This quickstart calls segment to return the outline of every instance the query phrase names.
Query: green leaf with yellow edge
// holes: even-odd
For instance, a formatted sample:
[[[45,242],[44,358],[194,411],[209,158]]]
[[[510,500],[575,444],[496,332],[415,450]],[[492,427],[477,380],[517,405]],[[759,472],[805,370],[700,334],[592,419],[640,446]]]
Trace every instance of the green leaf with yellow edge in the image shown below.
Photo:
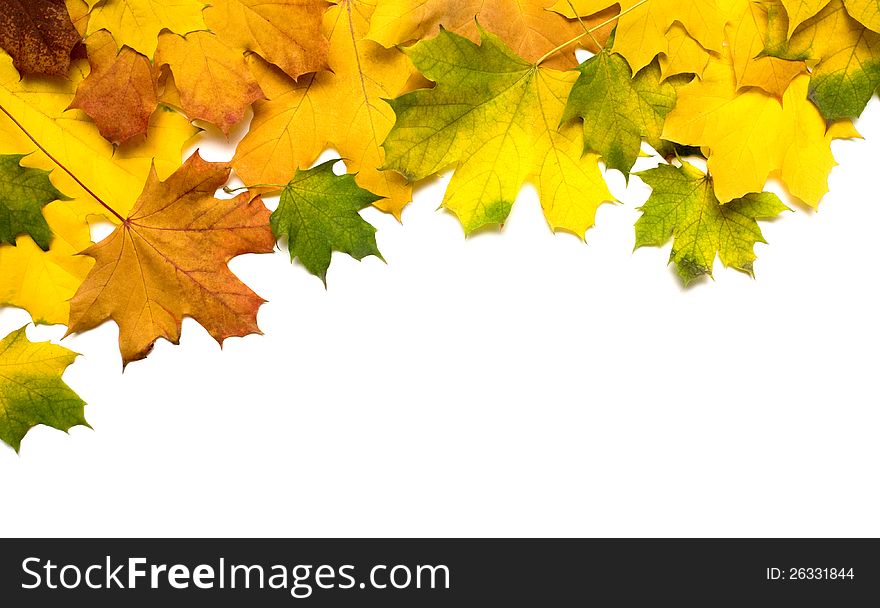
[[[352,174],[336,176],[332,168],[337,161],[330,161],[308,170],[298,170],[281,194],[279,206],[269,219],[276,238],[287,238],[291,260],[298,258],[308,271],[318,277],[326,284],[326,274],[330,264],[333,251],[343,252],[358,260],[371,255],[382,258],[377,246],[375,236],[376,229],[360,216],[359,212],[375,203],[380,197],[358,186]]]
[[[481,45],[444,30],[437,37],[420,42],[406,51],[423,76],[436,83],[435,88],[413,91],[390,102],[398,119],[385,142],[386,168],[397,170],[411,180],[420,180],[452,167],[456,169],[444,197],[443,206],[459,218],[467,234],[486,226],[504,223],[522,186],[529,180],[535,181],[545,215],[553,230],[564,230],[582,236],[593,223],[598,206],[612,199],[598,169],[596,154],[583,155],[581,128],[575,124],[560,126],[565,104],[577,74],[539,67],[518,57],[497,37],[483,30]]]
[[[656,61],[640,71],[633,77],[630,67],[623,57],[604,50],[580,65],[580,74],[571,91],[563,117],[564,122],[576,118],[583,119],[585,151],[601,154],[608,168],[617,169],[627,178],[638,156],[643,138],[658,149],[665,118],[675,105],[676,91],[671,84],[661,82],[660,69]]]
[[[803,22],[795,31],[790,40],[775,40],[768,43],[767,54],[788,59],[806,59],[812,67],[809,96],[828,121],[846,118],[855,118],[860,115],[880,84],[880,34],[868,29],[849,15],[840,0],[833,0],[814,17]],[[773,18],[781,20],[787,19],[783,12],[775,12]],[[776,29],[785,29],[783,24]]]
[[[24,327],[0,340],[0,439],[19,452],[21,441],[30,429],[38,425],[46,425],[66,432],[75,425],[89,426],[84,417],[84,402],[62,379],[62,374],[78,355],[67,349],[47,342],[33,343],[27,338]]]
[[[663,246],[671,237],[674,243],[669,262],[675,262],[679,274],[687,285],[705,274],[711,276],[716,255],[727,266],[753,275],[753,266],[755,259],[754,244],[765,241],[756,220],[774,218],[788,209],[775,194],[767,193],[752,193],[722,205],[714,193],[712,179],[685,161],[681,167],[663,165],[635,174],[653,189],[652,194],[641,208],[643,214],[635,224],[636,248],[647,246]]]
[[[44,251],[48,250],[52,239],[52,233],[42,213],[42,208],[53,201],[70,200],[53,186],[49,178],[49,172],[37,169],[22,167],[20,163],[24,156],[19,154],[0,155],[0,243],[15,244],[17,236],[28,235]]]

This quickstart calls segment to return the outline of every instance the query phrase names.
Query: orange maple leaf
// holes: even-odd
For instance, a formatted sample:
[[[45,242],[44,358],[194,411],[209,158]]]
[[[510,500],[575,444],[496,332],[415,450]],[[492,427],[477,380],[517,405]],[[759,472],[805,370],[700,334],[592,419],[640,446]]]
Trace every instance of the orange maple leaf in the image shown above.
[[[269,223],[269,212],[258,197],[245,193],[227,201],[214,198],[214,193],[227,182],[230,170],[226,164],[205,162],[196,152],[163,183],[152,170],[142,193],[128,217],[110,236],[83,252],[96,260],[96,264],[72,299],[69,333],[86,331],[108,320],[118,323],[120,350],[125,364],[146,357],[157,339],[162,338],[178,344],[183,316],[193,317],[221,344],[229,337],[260,333],[256,321],[257,310],[264,301],[238,279],[226,265],[233,257],[247,253],[271,253],[275,242]]]

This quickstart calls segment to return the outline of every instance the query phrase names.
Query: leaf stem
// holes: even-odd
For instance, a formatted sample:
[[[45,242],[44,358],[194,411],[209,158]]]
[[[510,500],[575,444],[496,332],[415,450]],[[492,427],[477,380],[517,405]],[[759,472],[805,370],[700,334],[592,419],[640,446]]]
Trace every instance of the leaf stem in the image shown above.
[[[126,222],[125,218],[106,203],[95,193],[36,140],[18,120],[4,107],[0,103],[0,111],[8,117],[28,138],[35,145],[53,162],[71,177],[79,186],[122,223]]]
[[[573,0],[566,0],[568,5],[577,19],[578,22],[584,30],[598,50],[602,50],[602,46],[593,34],[589,29],[585,23],[583,19],[578,13],[573,3]]]
[[[554,54],[579,41],[588,35],[592,38],[592,33],[604,27],[617,20],[648,2],[650,0],[642,0],[622,11],[617,15],[587,30],[582,34],[560,45],[549,51],[536,61],[534,65],[538,66]]]
[[[260,188],[270,188],[274,190],[282,190],[287,186],[284,184],[254,184],[254,185],[232,188],[228,186],[223,186],[223,191],[228,194],[234,194],[239,191],[243,191]]]

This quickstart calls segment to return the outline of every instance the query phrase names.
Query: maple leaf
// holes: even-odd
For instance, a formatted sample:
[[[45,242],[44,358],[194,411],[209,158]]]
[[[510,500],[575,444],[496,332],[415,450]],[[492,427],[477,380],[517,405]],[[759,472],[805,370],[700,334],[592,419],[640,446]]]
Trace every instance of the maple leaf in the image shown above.
[[[119,346],[125,364],[146,357],[157,339],[162,338],[178,344],[183,316],[193,317],[221,344],[228,337],[259,333],[255,315],[263,300],[237,279],[226,265],[233,257],[247,253],[271,253],[275,242],[268,222],[269,213],[259,197],[254,198],[246,192],[231,200],[214,199],[214,193],[227,182],[230,170],[226,164],[205,162],[196,152],[167,181],[160,181],[155,171],[151,173],[137,202],[125,221],[108,238],[84,251],[97,262],[72,299],[68,334],[85,331],[111,319],[119,325]]]
[[[76,255],[90,244],[88,216],[102,216],[112,221],[117,219],[97,203],[93,195],[113,203],[119,214],[126,214],[136,199],[154,162],[160,176],[166,176],[180,165],[182,146],[197,132],[187,120],[175,112],[159,111],[153,114],[147,138],[135,138],[115,148],[100,135],[96,127],[82,111],[67,109],[87,69],[82,61],[74,62],[68,79],[20,79],[8,56],[0,56],[0,153],[25,154],[22,165],[52,171],[50,178],[55,187],[74,199],[68,202],[50,204],[42,210],[54,237],[49,250],[44,252],[27,238],[19,238],[16,247],[0,245],[0,301],[25,308],[36,322],[66,323],[69,315],[69,301],[92,266],[91,258]],[[39,135],[39,141],[32,139],[29,134]]]
[[[103,29],[111,33],[115,39],[147,57],[153,57],[158,44],[157,39],[161,31],[165,29],[180,34],[207,29],[201,12],[206,4],[200,0],[102,0],[91,10],[87,30],[89,35]]]
[[[806,97],[810,78],[804,74],[795,79],[780,100],[754,88],[737,91],[730,55],[726,53],[723,57],[712,58],[703,76],[678,90],[676,106],[667,116],[662,138],[685,145],[704,147],[709,150],[708,167],[714,181],[715,192],[721,202],[725,203],[749,193],[762,191],[769,176],[777,174],[791,194],[810,206],[816,207],[828,189],[827,178],[835,163],[830,148],[831,135],[826,132],[826,123],[816,108]]]
[[[173,34],[162,34],[155,59],[157,65],[168,65],[173,75],[175,84],[178,88],[181,107],[191,119],[199,119],[218,126],[227,137],[230,131],[243,117],[247,108],[256,100],[264,98],[261,88],[249,71],[243,55],[227,46],[215,35],[205,32],[195,32],[183,37]]]
[[[880,3],[876,0],[844,0],[848,14],[865,26],[866,28],[875,32],[880,32]]]
[[[413,180],[421,180],[452,166],[456,169],[444,197],[443,206],[457,215],[467,234],[485,225],[503,224],[521,187],[530,179],[536,180],[545,215],[552,228],[565,230],[581,236],[593,223],[597,206],[612,199],[598,169],[596,154],[583,155],[582,130],[576,124],[560,125],[566,100],[578,75],[537,66],[518,57],[498,37],[484,31],[481,45],[443,29],[436,38],[423,41],[406,50],[408,55],[435,87],[411,92],[391,101],[397,120],[384,145],[387,157],[386,165]]]
[[[239,144],[232,162],[237,175],[247,184],[285,184],[298,168],[311,166],[325,149],[332,146],[345,160],[360,186],[383,198],[375,206],[398,217],[412,196],[412,187],[398,173],[380,170],[385,158],[380,145],[394,123],[394,113],[384,100],[399,95],[406,87],[413,69],[405,55],[397,49],[385,49],[374,42],[363,39],[369,27],[372,7],[361,3],[343,1],[330,8],[324,17],[324,30],[329,36],[329,58],[332,69],[293,83],[286,76],[255,62],[254,71],[269,100],[256,103],[250,130]]]
[[[660,69],[656,62],[644,68],[634,78],[627,62],[620,56],[604,50],[579,66],[580,74],[571,91],[563,117],[564,122],[576,117],[583,120],[585,151],[600,154],[609,168],[617,169],[627,177],[638,156],[643,138],[656,148],[660,147],[660,138],[665,117],[675,104],[675,88],[670,84],[661,82]]]
[[[769,56],[764,53],[766,42],[782,32],[771,32],[770,27],[778,27],[776,16],[781,10],[776,4],[746,0],[732,0],[729,17],[728,37],[733,68],[738,88],[758,87],[774,96],[781,98],[793,79],[806,71],[806,64],[798,59],[790,60]]]
[[[113,144],[120,144],[139,135],[145,135],[148,130],[151,116],[158,106],[156,73],[149,59],[126,46],[119,50],[112,36],[104,29],[88,37],[86,44],[91,71],[78,88],[70,108],[82,110],[94,120],[102,136]]]
[[[75,206],[65,202],[50,203],[42,211],[53,236],[50,248],[44,252],[30,237],[20,236],[16,242],[16,246],[0,245],[0,303],[16,306],[27,310],[36,324],[67,324],[69,316],[69,301],[79,287],[93,265],[93,259],[78,254],[92,244],[89,227],[81,218]]]
[[[671,237],[674,242],[669,262],[676,264],[679,274],[687,285],[703,275],[711,276],[716,255],[727,266],[753,275],[754,244],[766,242],[756,220],[773,218],[789,209],[772,193],[751,193],[722,205],[715,196],[711,179],[689,163],[683,162],[681,167],[663,165],[637,174],[653,191],[641,210],[643,214],[635,224],[636,248],[647,246],[663,246]]]
[[[267,61],[278,66],[293,79],[298,79],[301,75],[327,69],[327,41],[321,32],[321,22],[323,14],[329,5],[325,0],[213,0],[205,11],[205,20],[210,30],[214,32],[230,47],[255,52]]]
[[[77,62],[68,80],[20,79],[6,57],[0,56],[0,104],[10,116],[14,118],[25,132],[39,136],[40,145],[56,160],[46,159],[39,168],[57,169],[56,161],[81,181],[77,184],[67,173],[55,172],[52,177],[54,183],[64,192],[78,201],[84,200],[84,215],[105,213],[83,189],[85,183],[100,199],[112,201],[117,212],[125,216],[137,197],[154,160],[160,175],[166,175],[180,166],[181,149],[197,132],[185,118],[174,112],[160,111],[153,114],[147,137],[136,138],[116,148],[103,138],[96,127],[83,112],[69,109],[76,90],[86,72],[81,62]],[[14,126],[7,122],[4,131],[9,133],[0,144],[0,152],[30,153],[36,150],[34,143]]]
[[[62,379],[62,374],[74,361],[78,355],[64,348],[47,342],[34,343],[27,339],[24,326],[0,340],[0,439],[18,452],[23,438],[30,429],[38,425],[45,425],[65,432],[77,425],[89,426],[84,417],[84,402]]]
[[[276,237],[288,239],[291,260],[298,258],[308,271],[321,279],[326,284],[326,274],[330,264],[332,251],[344,252],[358,260],[371,255],[381,258],[375,239],[376,230],[359,215],[360,211],[376,202],[381,198],[357,186],[353,176],[349,174],[337,176],[333,173],[333,165],[338,161],[329,161],[309,170],[299,170],[282,192],[278,209],[271,214],[270,222]]]
[[[44,251],[48,250],[52,237],[50,228],[42,214],[42,210],[49,202],[70,200],[53,186],[49,179],[49,172],[31,168],[21,167],[20,162],[25,155],[0,155],[0,243],[15,244],[18,235],[27,235]]]
[[[840,0],[832,0],[826,7],[813,17],[803,22],[795,31],[790,40],[776,40],[768,44],[767,53],[778,57],[808,60],[812,64],[809,96],[827,120],[859,117],[880,83],[880,34],[867,29],[849,15]],[[776,13],[775,18],[783,22],[776,28],[784,30],[785,13]]]
[[[616,31],[613,50],[626,58],[633,71],[637,72],[652,62],[658,54],[669,52],[669,41],[667,36],[674,23],[678,22],[703,48],[720,54],[723,46],[725,24],[722,11],[715,0],[692,0],[685,2],[673,0],[558,0],[550,9],[566,17],[588,16],[619,3],[621,11]]]
[[[68,14],[64,0],[0,0],[0,47],[12,56],[15,68],[23,75],[40,75],[65,76],[69,68],[73,48],[81,39]]]
[[[609,21],[618,11],[613,2],[587,15],[581,24],[575,19],[566,19],[548,10],[553,0],[377,0],[376,7],[368,37],[388,48],[397,45],[434,36],[442,27],[464,36],[474,42],[480,42],[480,27],[496,35],[517,54],[528,61],[536,61],[545,54],[558,46],[584,34],[584,30]],[[613,23],[607,23],[603,28],[591,33],[591,38],[586,36],[584,46],[593,52],[601,51],[613,27]],[[560,51],[548,59],[547,65],[555,67],[573,67],[578,64],[572,47]]]
[[[661,72],[661,80],[677,75],[694,74],[701,77],[710,59],[710,53],[688,34],[686,29],[676,21],[666,33],[667,50],[658,56],[658,61]]]

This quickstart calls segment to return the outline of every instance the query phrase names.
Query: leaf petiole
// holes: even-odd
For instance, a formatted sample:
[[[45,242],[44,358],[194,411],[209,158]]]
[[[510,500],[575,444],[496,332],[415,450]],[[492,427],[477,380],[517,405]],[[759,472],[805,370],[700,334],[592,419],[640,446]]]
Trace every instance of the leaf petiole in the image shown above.
[[[12,114],[4,107],[0,104],[0,111],[8,117],[46,156],[65,172],[84,190],[102,206],[118,219],[121,223],[125,223],[126,219],[120,214],[106,203],[96,194],[89,188],[75,175],[38,142]]]
[[[592,38],[592,34],[602,28],[617,20],[648,2],[650,0],[641,0],[632,6],[622,11],[617,15],[587,30],[582,34],[550,50],[537,60],[534,65],[538,66],[554,54],[579,41],[588,36]]]
[[[273,190],[282,190],[288,185],[284,184],[254,184],[254,185],[232,188],[228,186],[223,186],[223,191],[228,194],[234,194],[240,191],[245,191],[255,189],[269,188]]]

